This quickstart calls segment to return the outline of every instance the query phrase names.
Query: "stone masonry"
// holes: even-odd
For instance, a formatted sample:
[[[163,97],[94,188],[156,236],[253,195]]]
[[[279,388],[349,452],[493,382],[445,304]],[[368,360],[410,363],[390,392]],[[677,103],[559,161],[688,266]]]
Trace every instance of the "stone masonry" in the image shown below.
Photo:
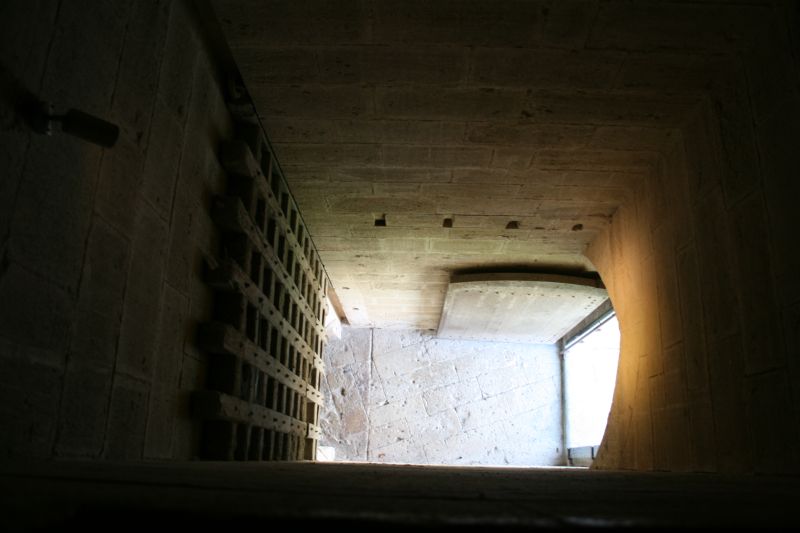
[[[339,460],[431,464],[492,465],[564,465],[561,418],[560,364],[556,346],[460,341],[437,339],[427,332],[371,329],[343,328],[342,339],[330,342],[323,355],[328,370],[322,388],[326,398],[321,423],[323,430],[322,446],[332,446]]]
[[[211,196],[224,188],[224,174],[216,159],[217,144],[233,133],[213,61],[187,1],[41,2],[4,2],[0,8],[0,70],[10,83],[52,102],[58,111],[76,108],[118,124],[121,137],[112,149],[104,149],[66,135],[34,135],[16,119],[7,100],[0,103],[0,258],[0,458],[18,456],[141,459],[192,458],[200,435],[190,415],[189,392],[203,386],[207,361],[194,345],[195,325],[209,318],[211,295],[201,278],[204,257],[216,250],[218,237],[208,214]]]

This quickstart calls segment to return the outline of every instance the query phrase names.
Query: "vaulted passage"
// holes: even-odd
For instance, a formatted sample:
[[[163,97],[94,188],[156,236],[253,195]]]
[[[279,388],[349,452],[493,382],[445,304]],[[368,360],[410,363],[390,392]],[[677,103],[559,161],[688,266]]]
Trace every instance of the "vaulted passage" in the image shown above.
[[[792,1],[454,0],[431,1],[221,0],[41,2],[10,0],[0,6],[0,451],[3,492],[63,501],[65,512],[91,501],[99,513],[132,495],[131,482],[161,487],[174,473],[219,495],[232,488],[259,501],[263,519],[288,518],[281,486],[316,511],[305,518],[328,518],[337,501],[343,519],[357,521],[362,511],[392,522],[520,519],[522,525],[730,523],[797,520],[771,503],[791,500],[798,492],[800,417],[800,262],[794,229],[800,114],[800,10]],[[402,344],[412,335],[434,339],[452,278],[479,271],[602,278],[619,320],[621,349],[609,422],[591,472],[426,470],[315,464],[325,370],[321,356],[334,314],[355,333]],[[647,503],[634,514],[627,499],[609,499],[571,515],[569,488],[589,481],[591,494],[648,492]],[[16,524],[33,524],[34,513],[22,497],[2,502]],[[171,510],[200,505],[181,489],[159,501]],[[46,478],[49,471],[68,479],[91,478],[84,493]],[[558,511],[544,515],[544,486],[557,488]],[[400,348],[379,363],[390,369],[409,363]],[[420,515],[415,493],[424,501],[450,502]],[[243,503],[226,508],[226,517],[247,514]],[[687,511],[665,515],[657,509],[674,504]],[[350,487],[367,487],[337,494],[334,479]],[[530,419],[520,431],[523,436],[543,420]],[[471,512],[476,502],[487,500],[486,514]],[[370,504],[358,500],[373,488]]]

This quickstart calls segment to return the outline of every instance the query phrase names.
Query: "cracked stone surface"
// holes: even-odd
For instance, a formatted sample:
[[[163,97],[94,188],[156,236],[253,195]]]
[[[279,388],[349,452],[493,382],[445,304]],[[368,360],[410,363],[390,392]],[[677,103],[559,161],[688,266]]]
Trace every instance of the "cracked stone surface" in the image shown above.
[[[559,361],[556,346],[445,340],[436,338],[426,332],[351,328],[345,327],[341,339],[329,343],[324,353],[327,370],[323,388],[326,400],[320,419],[324,435],[320,445],[334,447],[336,460],[429,464],[493,465],[534,465],[551,466],[563,464]]]

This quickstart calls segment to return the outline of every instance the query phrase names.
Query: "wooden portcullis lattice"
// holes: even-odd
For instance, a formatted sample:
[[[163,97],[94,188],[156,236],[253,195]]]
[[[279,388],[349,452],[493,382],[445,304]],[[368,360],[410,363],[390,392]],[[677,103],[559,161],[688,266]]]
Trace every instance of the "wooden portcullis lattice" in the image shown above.
[[[220,150],[220,160],[228,175],[227,193],[214,199],[212,218],[222,235],[220,257],[206,268],[205,280],[215,294],[213,320],[199,327],[198,342],[210,358],[206,390],[195,392],[192,407],[203,419],[201,454],[204,459],[225,460],[314,460],[320,431],[317,424],[322,397],[318,389],[324,368],[321,355],[325,340],[324,326],[328,280],[297,208],[259,126],[243,122],[237,126],[237,140],[224,143]]]

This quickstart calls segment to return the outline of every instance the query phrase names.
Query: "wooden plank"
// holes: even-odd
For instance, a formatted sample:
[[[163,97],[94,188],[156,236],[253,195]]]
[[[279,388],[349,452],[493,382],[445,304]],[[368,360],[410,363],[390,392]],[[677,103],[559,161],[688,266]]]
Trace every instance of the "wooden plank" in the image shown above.
[[[524,273],[486,273],[454,276],[448,287],[438,333],[443,338],[546,344],[555,343],[606,300],[607,293],[598,279],[546,274]]]
[[[245,300],[249,301],[251,305],[257,308],[260,312],[292,345],[307,361],[322,370],[324,366],[321,356],[292,326],[282,315],[279,309],[274,306],[274,302],[265,297],[259,290],[254,287],[248,278],[235,263],[226,260],[220,267],[220,272],[214,272],[209,275],[210,284],[219,290],[227,290],[241,294]],[[251,289],[243,286],[247,284],[251,284]]]
[[[321,427],[313,423],[308,423],[308,431],[307,438],[317,440],[321,439],[322,435],[322,431]]]
[[[192,392],[192,407],[194,412],[206,419],[213,420],[235,422],[241,424],[246,424],[270,430],[298,436],[306,437],[308,430],[307,424],[286,415],[265,407],[249,403],[238,398],[215,391],[208,391],[204,390]]]
[[[253,187],[259,191],[265,198],[271,210],[277,213],[283,213],[283,217],[276,218],[288,240],[290,245],[295,251],[296,256],[302,258],[301,263],[308,276],[316,282],[316,287],[320,295],[324,297],[324,271],[321,266],[316,248],[307,229],[300,219],[299,210],[282,176],[279,178],[282,185],[281,191],[290,196],[289,211],[293,210],[297,213],[298,221],[293,228],[288,219],[290,213],[286,213],[268,183],[272,176],[270,163],[270,177],[266,175],[254,156],[246,141],[237,140],[223,143],[220,150],[220,162],[227,171],[233,174],[251,178]],[[298,231],[302,231],[310,242],[309,252],[312,257],[308,258],[298,236]],[[274,157],[270,157],[270,162],[274,161]]]
[[[305,396],[310,400],[322,405],[322,394],[301,378],[293,373],[268,352],[262,349],[233,328],[225,324],[217,322],[200,324],[198,335],[198,342],[202,349],[215,354],[225,354],[237,357],[288,387]],[[313,365],[323,372],[324,366],[321,358],[316,357]]]
[[[306,300],[301,290],[296,284],[293,277],[287,270],[274,249],[257,230],[240,199],[236,197],[216,196],[212,210],[212,217],[215,223],[222,229],[229,232],[246,234],[251,243],[268,263],[274,274],[278,276],[282,284],[289,293],[318,332],[324,336],[324,326],[311,303]],[[215,280],[212,274],[206,281],[210,283],[216,283],[222,288],[230,287],[220,280]],[[244,277],[249,280],[249,276]]]

